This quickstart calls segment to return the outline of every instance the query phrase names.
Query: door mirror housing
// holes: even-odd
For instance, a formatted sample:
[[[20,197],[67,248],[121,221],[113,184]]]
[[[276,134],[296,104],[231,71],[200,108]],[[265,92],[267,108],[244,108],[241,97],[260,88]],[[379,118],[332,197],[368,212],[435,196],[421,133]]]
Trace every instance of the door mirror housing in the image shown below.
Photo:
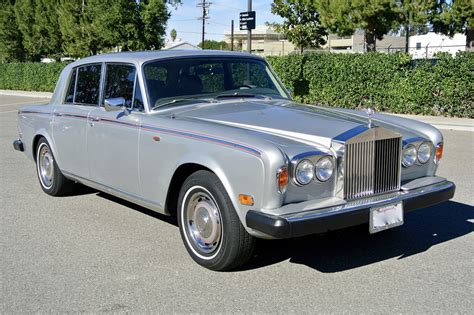
[[[115,98],[109,98],[104,100],[104,107],[107,112],[116,111],[123,111],[127,113],[128,113],[128,109],[125,106],[125,98],[121,97],[117,97]]]

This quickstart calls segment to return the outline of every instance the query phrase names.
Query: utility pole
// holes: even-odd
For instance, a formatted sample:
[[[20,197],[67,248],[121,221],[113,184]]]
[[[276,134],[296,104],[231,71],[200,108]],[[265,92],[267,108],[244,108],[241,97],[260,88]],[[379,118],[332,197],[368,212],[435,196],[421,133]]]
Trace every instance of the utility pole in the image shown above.
[[[201,47],[204,51],[205,47],[204,48],[205,45],[204,43],[205,39],[205,23],[208,18],[209,20],[208,11],[209,7],[211,4],[210,2],[206,2],[206,0],[203,0],[197,4],[197,7],[202,7],[202,36]]]
[[[234,49],[234,20],[231,20],[231,44],[230,46],[232,52]]]
[[[248,29],[247,32],[247,52],[250,53],[251,53],[251,33],[252,33],[251,29]],[[252,11],[252,0],[248,0],[248,12]]]

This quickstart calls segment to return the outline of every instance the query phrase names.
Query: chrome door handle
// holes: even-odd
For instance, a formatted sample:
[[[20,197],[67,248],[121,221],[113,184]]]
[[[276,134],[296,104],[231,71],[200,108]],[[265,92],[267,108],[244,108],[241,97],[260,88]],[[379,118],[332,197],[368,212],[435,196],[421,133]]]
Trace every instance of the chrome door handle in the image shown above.
[[[89,124],[89,126],[93,127],[94,126],[94,122],[96,122],[100,121],[100,118],[96,117],[90,117],[88,118]]]

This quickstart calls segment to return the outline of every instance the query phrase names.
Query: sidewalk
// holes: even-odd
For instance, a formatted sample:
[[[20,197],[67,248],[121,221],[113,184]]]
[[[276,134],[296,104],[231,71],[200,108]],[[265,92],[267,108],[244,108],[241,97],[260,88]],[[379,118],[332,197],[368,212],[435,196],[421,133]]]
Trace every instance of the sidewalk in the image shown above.
[[[447,130],[451,130],[466,131],[474,132],[474,119],[464,118],[447,117],[441,116],[426,116],[418,115],[396,114],[389,114],[392,115],[407,118],[419,121],[430,124],[439,129]]]
[[[51,98],[53,94],[54,93],[48,92],[41,92],[29,91],[9,90],[0,90],[0,95],[19,96],[25,97],[40,98]]]
[[[407,115],[405,114],[388,114],[412,119],[427,123],[432,125],[439,129],[446,130],[450,130],[467,131],[474,132],[474,119],[464,118],[457,118],[438,116]],[[40,98],[51,98],[54,93],[46,92],[17,91],[13,90],[0,90],[0,95],[6,95],[27,97]]]

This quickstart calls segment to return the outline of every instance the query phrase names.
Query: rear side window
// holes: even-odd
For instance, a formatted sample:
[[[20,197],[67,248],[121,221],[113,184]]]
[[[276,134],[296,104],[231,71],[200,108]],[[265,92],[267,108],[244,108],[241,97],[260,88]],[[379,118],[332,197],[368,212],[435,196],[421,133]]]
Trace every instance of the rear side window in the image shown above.
[[[136,76],[136,70],[133,65],[115,64],[107,64],[106,69],[105,81],[104,94],[104,100],[106,99],[123,97],[125,100],[125,106],[130,109],[132,106],[134,88]]]
[[[65,103],[73,103],[74,97],[75,86],[76,80],[76,75],[77,71],[78,70],[74,69],[71,74],[71,76],[68,88],[66,97],[65,99]]]
[[[89,65],[78,68],[78,71],[74,103],[77,104],[94,105],[98,105],[99,101],[100,87],[101,67],[100,63],[96,65]]]

